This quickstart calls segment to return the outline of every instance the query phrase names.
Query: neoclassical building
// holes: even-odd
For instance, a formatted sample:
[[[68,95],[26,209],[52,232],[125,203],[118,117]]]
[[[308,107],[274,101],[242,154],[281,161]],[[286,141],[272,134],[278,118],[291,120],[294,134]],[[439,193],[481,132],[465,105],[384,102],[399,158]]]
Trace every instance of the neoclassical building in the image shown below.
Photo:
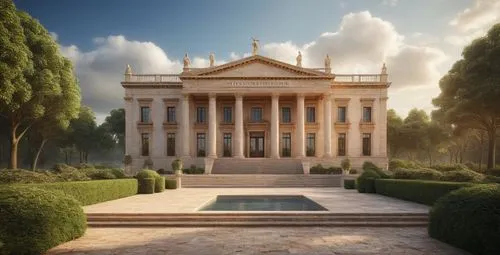
[[[217,168],[237,161],[233,167],[236,174],[240,166],[248,168],[267,161],[277,168],[286,168],[290,162],[339,166],[342,159],[349,158],[354,167],[359,167],[366,159],[382,166],[387,165],[387,127],[386,116],[387,106],[388,74],[384,64],[379,74],[337,74],[330,68],[330,58],[326,55],[324,68],[302,68],[302,56],[298,53],[296,66],[259,55],[254,41],[253,56],[216,66],[213,53],[210,57],[210,66],[205,68],[192,68],[187,53],[184,59],[184,68],[181,74],[136,74],[128,64],[122,85],[125,89],[126,135],[126,154],[131,156],[133,169],[137,170],[143,167],[146,160],[151,159],[154,169],[171,169],[170,162],[177,158],[183,159],[185,166],[195,165],[205,168],[207,173],[217,173]]]

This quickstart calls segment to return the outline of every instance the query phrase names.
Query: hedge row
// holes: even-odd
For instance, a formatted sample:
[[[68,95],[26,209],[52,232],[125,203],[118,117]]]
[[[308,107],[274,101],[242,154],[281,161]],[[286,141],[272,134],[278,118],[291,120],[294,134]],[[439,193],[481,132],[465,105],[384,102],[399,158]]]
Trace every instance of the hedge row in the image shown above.
[[[324,167],[320,164],[319,164],[310,168],[310,174],[335,174],[339,175],[343,173],[343,171],[341,167],[327,167],[329,168]]]
[[[39,189],[32,186],[24,187],[16,185],[2,185],[0,189],[0,239],[3,244],[0,247],[0,254],[41,254],[53,247],[65,242],[70,241],[83,235],[86,229],[86,218],[83,210],[77,200],[70,196],[64,194],[60,191],[55,191]]]
[[[475,186],[460,189],[452,192],[438,199],[432,208],[430,212],[428,232],[430,236],[437,239],[475,254],[500,254],[500,243],[498,239],[500,236],[500,185],[473,185]]]
[[[90,181],[68,182],[49,183],[31,184],[20,184],[15,186],[33,187],[48,190],[58,190],[68,195],[70,195],[80,202],[84,206],[121,198],[136,195],[138,190],[137,179],[116,179],[114,180],[100,180]]]
[[[410,201],[429,205],[433,205],[435,201],[451,191],[464,187],[474,185],[470,183],[456,182],[425,181],[421,180],[406,180],[384,179],[378,179],[374,180],[376,193],[387,196]]]

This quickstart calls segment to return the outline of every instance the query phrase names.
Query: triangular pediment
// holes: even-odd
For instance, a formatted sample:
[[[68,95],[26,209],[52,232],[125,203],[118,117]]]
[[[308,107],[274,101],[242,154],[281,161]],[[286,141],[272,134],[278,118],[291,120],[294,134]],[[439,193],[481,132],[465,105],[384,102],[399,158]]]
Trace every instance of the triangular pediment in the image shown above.
[[[214,78],[219,77],[248,77],[275,78],[284,77],[313,77],[317,78],[322,77],[329,77],[330,75],[323,72],[291,65],[286,63],[258,55],[245,58],[218,66],[206,68],[192,69],[183,73],[182,76],[195,78],[212,77]]]

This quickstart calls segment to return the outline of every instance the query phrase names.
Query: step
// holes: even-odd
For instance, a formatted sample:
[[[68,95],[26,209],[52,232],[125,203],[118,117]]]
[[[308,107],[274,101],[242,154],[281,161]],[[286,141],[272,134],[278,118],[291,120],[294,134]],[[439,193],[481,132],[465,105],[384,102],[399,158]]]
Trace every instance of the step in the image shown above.
[[[380,222],[372,222],[368,221],[352,222],[314,221],[304,221],[300,222],[294,221],[279,222],[273,221],[238,221],[222,222],[218,221],[208,222],[194,222],[190,221],[176,222],[159,221],[141,222],[126,222],[115,221],[111,222],[87,222],[88,227],[100,227],[98,228],[111,227],[310,227],[314,226],[333,227],[424,227],[428,225],[427,221],[402,221]]]
[[[340,187],[342,176],[340,175],[304,175],[300,174],[292,175],[271,175],[261,174],[249,175],[245,174],[233,175],[225,175],[214,174],[210,175],[182,175],[182,186],[185,187]]]
[[[334,217],[392,217],[406,216],[423,217],[428,217],[428,213],[411,213],[407,212],[389,213],[338,213],[326,211],[309,212],[297,211],[283,211],[261,212],[235,211],[233,212],[197,212],[175,213],[86,213],[87,217],[106,216],[135,217],[179,217],[183,216],[202,217],[220,217],[220,218],[237,216],[242,217],[246,216],[250,217],[263,216],[272,216],[287,217],[292,216],[323,217],[327,216]]]

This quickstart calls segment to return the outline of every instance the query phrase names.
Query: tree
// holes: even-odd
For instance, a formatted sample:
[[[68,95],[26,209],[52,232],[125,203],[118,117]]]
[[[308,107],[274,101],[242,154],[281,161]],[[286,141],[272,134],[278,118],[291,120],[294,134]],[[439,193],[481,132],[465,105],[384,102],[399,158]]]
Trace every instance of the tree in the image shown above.
[[[408,115],[404,120],[401,129],[400,133],[401,147],[405,149],[408,153],[410,159],[415,160],[419,152],[428,146],[427,131],[429,124],[429,117],[424,110],[419,110],[415,108],[410,111]]]
[[[394,109],[390,109],[387,113],[387,139],[389,150],[390,156],[395,158],[398,154],[401,148],[401,128],[403,125],[403,121],[401,117],[397,115],[397,114]]]
[[[97,127],[94,112],[88,107],[82,106],[80,110],[78,118],[71,121],[70,127],[69,138],[69,144],[73,144],[79,152],[80,158],[80,163],[87,162],[89,153],[91,149],[95,147],[94,145],[96,140],[93,136]]]
[[[122,107],[118,109],[113,109],[110,113],[110,115],[105,118],[105,122],[103,124],[112,135],[116,138],[121,149],[124,149],[125,141],[125,111]]]
[[[31,56],[30,50],[25,43],[26,39],[23,32],[23,28],[15,7],[11,0],[0,0],[0,97],[0,115],[6,119],[7,123],[10,127],[11,153],[11,157],[10,168],[17,168],[17,145],[20,139],[26,130],[18,131],[19,126],[22,124],[23,116],[21,116],[23,109],[34,95],[30,85],[25,78],[25,74],[31,75],[33,66],[30,60]]]
[[[6,73],[21,71],[22,75],[9,80],[2,78],[1,97],[7,100],[0,100],[0,111],[10,124],[11,157],[9,167],[17,169],[17,154],[19,141],[33,125],[43,125],[43,123],[50,122],[63,129],[67,127],[70,119],[75,117],[80,101],[80,93],[69,61],[61,55],[57,44],[44,27],[36,20],[26,13],[22,12],[15,12],[15,8],[11,1],[1,0],[2,8],[2,14],[1,21],[4,27],[12,28],[14,35],[20,39],[16,41],[14,54],[10,55],[10,61],[7,57],[5,63],[12,62],[13,57],[23,59],[27,55],[27,64],[12,67],[4,64],[3,58],[0,71],[1,76]],[[11,31],[6,30],[1,36],[8,37],[1,40],[8,42]],[[19,36],[19,28],[25,37]],[[2,50],[2,59],[4,54]],[[6,12],[3,7],[7,8]]]
[[[495,164],[496,134],[498,126],[500,125],[500,88],[500,23],[490,29],[486,36],[475,40],[463,50],[462,54],[463,58],[455,63],[446,75],[441,79],[439,84],[441,91],[440,95],[433,100],[433,104],[439,108],[435,114],[441,116],[450,123],[462,128],[480,129],[486,131],[488,138],[488,155],[487,168],[493,168]]]

